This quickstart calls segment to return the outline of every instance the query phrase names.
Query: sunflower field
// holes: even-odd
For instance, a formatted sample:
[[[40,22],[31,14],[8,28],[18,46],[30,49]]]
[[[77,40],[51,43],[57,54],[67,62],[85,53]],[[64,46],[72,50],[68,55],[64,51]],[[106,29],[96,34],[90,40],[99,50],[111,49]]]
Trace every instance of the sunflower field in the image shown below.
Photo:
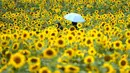
[[[130,73],[130,13],[130,0],[0,0],[0,73]],[[72,25],[71,21],[64,19],[64,15],[72,12],[79,13],[86,21],[82,23],[77,23],[77,29]],[[63,30],[57,27],[60,22]]]

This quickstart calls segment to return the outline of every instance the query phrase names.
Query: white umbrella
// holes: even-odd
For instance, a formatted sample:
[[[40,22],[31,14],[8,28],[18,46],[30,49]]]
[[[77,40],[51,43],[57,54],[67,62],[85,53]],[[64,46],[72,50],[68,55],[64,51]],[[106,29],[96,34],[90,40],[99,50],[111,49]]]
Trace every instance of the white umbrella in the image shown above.
[[[64,18],[73,22],[85,22],[85,21],[81,15],[76,13],[68,13],[70,14],[66,14],[64,17]]]

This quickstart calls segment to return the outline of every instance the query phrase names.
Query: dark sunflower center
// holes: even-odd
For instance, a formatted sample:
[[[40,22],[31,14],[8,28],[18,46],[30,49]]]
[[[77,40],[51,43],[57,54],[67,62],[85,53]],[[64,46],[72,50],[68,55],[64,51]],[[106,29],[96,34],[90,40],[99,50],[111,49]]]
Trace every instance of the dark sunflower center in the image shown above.
[[[3,58],[3,62],[6,62],[5,58],[4,60]]]
[[[116,43],[116,46],[119,47],[121,45],[118,43]]]
[[[130,40],[128,40],[128,43],[130,43]]]
[[[114,23],[111,24],[114,25]]]
[[[52,55],[54,53],[50,50],[48,50],[47,53],[47,55]]]
[[[48,31],[46,31],[46,34],[48,34]]]
[[[87,63],[88,61],[90,64],[91,60],[92,59],[87,59]]]
[[[73,31],[74,29],[74,27],[71,27],[70,30]]]
[[[43,69],[42,73],[48,73],[48,71],[44,70]]]
[[[14,35],[15,39],[17,36],[15,33]]]
[[[129,73],[130,73],[130,71],[128,72]]]
[[[15,63],[19,64],[21,61],[21,59],[19,57],[15,57],[14,60]]]
[[[69,40],[72,40],[72,37],[69,37]]]
[[[127,24],[127,28],[130,28],[130,23],[128,26]]]
[[[100,42],[100,39],[96,40],[99,42]]]
[[[102,34],[98,34],[98,37],[102,36],[100,35]]]
[[[95,52],[93,51],[92,49],[91,53]]]
[[[89,40],[88,39],[87,44],[91,44],[91,41]]]
[[[24,55],[28,55],[28,52],[24,51],[23,53]]]
[[[31,69],[35,69],[33,70],[37,69],[38,66],[37,65],[35,66]]]
[[[53,40],[53,38],[50,39]]]
[[[126,65],[126,61],[122,60],[121,63],[122,66]]]
[[[75,36],[75,33],[74,32],[70,33],[74,36]]]
[[[7,43],[6,42],[2,42],[2,45],[6,45]]]
[[[37,59],[31,59],[31,62],[36,63],[37,61]]]
[[[85,39],[84,37],[83,41],[87,40]]]
[[[66,69],[63,67],[59,68],[64,71]]]
[[[23,37],[26,37],[27,35],[28,34],[24,34]]]
[[[59,38],[63,36],[61,35],[59,35]]]
[[[78,33],[78,35],[81,35],[81,33]]]
[[[107,30],[109,30],[108,26],[106,29]]]
[[[130,33],[127,33],[128,37],[130,34]]]
[[[42,47],[42,44],[40,43],[38,43],[38,47]]]
[[[73,71],[76,69],[72,67],[68,68]]]
[[[72,52],[71,51],[67,51],[68,54],[71,55],[72,55]]]
[[[43,38],[43,35],[40,35],[41,38]]]
[[[18,46],[16,43],[14,46],[14,48],[15,50]]]
[[[107,54],[104,58],[105,61],[110,61],[111,59],[112,58],[108,55]]]
[[[57,42],[61,45],[64,43],[62,42],[64,41],[60,40]]]
[[[53,36],[55,36],[55,33],[50,34]]]
[[[32,36],[32,33],[30,33],[30,36]]]
[[[92,37],[94,37],[94,34],[92,34]]]
[[[11,57],[11,53],[8,53],[7,56],[7,58],[10,58]]]
[[[81,25],[82,24],[77,25],[80,27]]]

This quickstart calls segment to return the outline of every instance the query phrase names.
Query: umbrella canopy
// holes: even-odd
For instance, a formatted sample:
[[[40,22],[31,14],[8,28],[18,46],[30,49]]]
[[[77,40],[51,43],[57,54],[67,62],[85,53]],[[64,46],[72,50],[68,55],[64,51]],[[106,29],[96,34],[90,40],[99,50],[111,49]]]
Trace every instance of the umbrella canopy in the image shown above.
[[[70,14],[66,14],[64,17],[64,18],[73,22],[85,22],[85,21],[81,15],[76,13],[68,13]]]

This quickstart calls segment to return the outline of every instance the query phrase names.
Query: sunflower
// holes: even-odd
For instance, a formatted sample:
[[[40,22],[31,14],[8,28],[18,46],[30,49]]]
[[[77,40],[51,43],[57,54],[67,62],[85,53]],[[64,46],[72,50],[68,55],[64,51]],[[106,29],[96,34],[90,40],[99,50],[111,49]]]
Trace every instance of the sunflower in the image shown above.
[[[109,25],[104,27],[106,33],[109,33],[111,30],[111,26]]]
[[[130,37],[130,31],[128,29],[125,33],[125,37],[128,38]]]
[[[93,56],[96,54],[96,50],[94,48],[90,48],[88,51],[89,56],[90,55],[94,55]]]
[[[15,68],[19,68],[23,66],[25,63],[25,56],[19,53],[14,53],[16,54],[11,55],[10,62],[10,64],[14,66]]]
[[[66,53],[69,57],[73,57],[74,55],[74,50],[72,49],[67,49],[66,51],[65,49],[65,55]]]
[[[44,40],[45,38],[45,37],[44,33],[40,33],[39,32],[38,37],[40,40]]]
[[[97,35],[98,38],[102,38],[103,37],[103,33],[99,31],[98,30]]]
[[[35,46],[37,50],[41,50],[44,45],[43,42],[39,41],[35,43]]]
[[[0,63],[5,64],[7,64],[7,59],[3,57],[2,59],[1,57],[1,61],[3,62]]]
[[[77,56],[84,57],[84,53],[80,50],[76,50],[76,54]]]
[[[77,26],[78,28],[82,28],[83,25],[80,23],[78,23]]]
[[[107,62],[108,62],[112,59],[111,56],[107,55],[104,56],[104,61]]]
[[[77,29],[73,26],[71,26],[69,30],[71,31],[75,31]]]
[[[68,34],[67,37],[68,42],[71,44],[75,41],[75,37],[71,34]]]
[[[103,43],[103,42],[102,38],[96,38],[96,43],[100,45]]]
[[[12,47],[13,50],[18,50],[19,46],[19,43],[14,43]]]
[[[92,30],[90,34],[90,37],[95,38],[97,38],[97,31],[93,30]]]
[[[103,69],[104,67],[106,69],[106,73],[112,73],[114,69],[113,69],[112,65],[111,65],[108,63],[104,63],[103,65]]]
[[[49,37],[48,38],[49,43],[50,42],[54,42],[55,41],[55,37],[51,36]]]
[[[22,36],[21,34],[21,39],[26,40],[30,37],[28,32],[27,31],[23,31]]]
[[[129,48],[130,46],[130,38],[126,39],[125,44],[126,42],[126,47]]]
[[[57,55],[56,51],[52,48],[48,48],[44,50],[43,53],[44,58],[48,58],[49,59],[55,57]]]
[[[12,52],[10,51],[6,51],[5,54],[6,58],[10,59],[10,58],[12,54]]]
[[[43,67],[39,69],[39,73],[52,73],[51,70],[48,69],[48,67]]]
[[[50,30],[49,29],[45,29],[44,32],[44,33],[46,36],[44,37],[48,37],[50,32]]]
[[[65,39],[63,38],[57,38],[56,43],[55,42],[56,46],[59,46],[57,47],[62,48],[66,46],[65,43],[66,45]]]
[[[85,65],[86,64],[90,64],[94,63],[94,57],[89,55],[85,57],[84,60]]]
[[[85,32],[82,32],[81,30],[76,32],[76,36],[83,37],[84,33]]]
[[[93,46],[93,38],[89,37],[87,39],[86,37],[85,44],[88,48],[89,47]]]
[[[64,71],[65,69],[65,67],[58,64],[57,63],[56,68],[61,70]]]
[[[37,72],[40,68],[40,64],[32,64],[30,65],[29,66],[29,71],[32,72]]]
[[[66,67],[65,65],[65,71],[63,72],[68,73],[79,73],[80,69],[79,67],[71,65],[67,65]]]
[[[123,42],[118,40],[114,42],[113,43],[113,47],[116,49],[121,49],[123,47],[122,43]]]
[[[124,54],[120,57],[123,59],[127,59],[128,58],[128,54]]]
[[[28,50],[20,50],[19,52],[24,55],[28,57],[29,55],[30,57],[31,52]]]
[[[52,37],[50,36],[56,37],[58,33],[55,31],[51,31],[49,36]]]
[[[121,59],[121,61],[120,59],[118,63],[121,68],[126,67],[128,64],[128,60],[126,59]]]
[[[28,62],[29,65],[34,64],[40,64],[40,58],[36,57],[29,57]]]
[[[4,47],[8,46],[9,42],[10,41],[4,40],[3,39],[0,43],[1,46]]]
[[[19,34],[18,33],[14,33],[14,35],[13,33],[11,39],[18,39],[19,38]]]
[[[34,36],[35,34],[36,36],[36,32],[34,31],[30,31],[29,34],[30,37]],[[39,38],[43,38],[42,35],[41,37],[39,33]]]

